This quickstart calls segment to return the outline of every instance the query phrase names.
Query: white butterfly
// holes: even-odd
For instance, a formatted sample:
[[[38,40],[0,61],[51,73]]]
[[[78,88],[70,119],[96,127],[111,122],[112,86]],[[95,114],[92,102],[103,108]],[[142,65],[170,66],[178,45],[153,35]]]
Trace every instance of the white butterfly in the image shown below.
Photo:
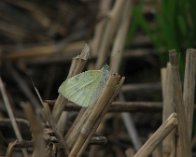
[[[83,107],[87,107],[90,105],[94,104],[98,98],[98,97],[104,86],[108,78],[110,73],[109,71],[109,67],[106,65],[100,70],[89,70],[79,74],[64,81],[59,88],[58,92],[64,96],[66,98],[74,103]]]

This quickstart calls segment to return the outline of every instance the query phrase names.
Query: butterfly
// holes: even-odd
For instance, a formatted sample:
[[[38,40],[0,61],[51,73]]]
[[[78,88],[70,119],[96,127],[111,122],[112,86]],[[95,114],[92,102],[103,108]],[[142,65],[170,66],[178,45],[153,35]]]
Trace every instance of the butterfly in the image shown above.
[[[78,105],[83,107],[87,107],[90,105],[94,104],[98,98],[99,95],[102,90],[103,89],[108,78],[110,73],[108,64],[107,66],[106,64],[102,69],[98,70],[89,70],[79,74],[64,81],[60,86],[58,90],[58,92],[70,101]]]

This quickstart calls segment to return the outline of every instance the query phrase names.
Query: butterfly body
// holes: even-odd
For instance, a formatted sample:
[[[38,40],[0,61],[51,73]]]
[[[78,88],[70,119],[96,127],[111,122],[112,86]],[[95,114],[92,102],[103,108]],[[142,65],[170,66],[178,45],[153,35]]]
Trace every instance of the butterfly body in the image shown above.
[[[108,67],[104,67],[100,70],[89,70],[79,74],[71,78],[64,81],[59,88],[59,93],[61,93],[64,97],[73,102],[81,106],[86,107],[93,104],[97,99],[107,80],[109,76],[109,72]]]

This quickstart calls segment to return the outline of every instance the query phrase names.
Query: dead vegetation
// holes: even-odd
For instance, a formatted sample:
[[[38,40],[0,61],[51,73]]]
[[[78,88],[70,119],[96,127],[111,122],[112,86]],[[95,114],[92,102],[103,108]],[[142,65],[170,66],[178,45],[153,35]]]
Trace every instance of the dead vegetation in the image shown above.
[[[47,157],[62,156],[74,157],[83,156],[109,156],[146,157],[151,155],[154,157],[172,157],[176,156],[181,157],[192,157],[192,130],[195,94],[196,60],[196,49],[187,49],[186,56],[186,63],[184,79],[184,83],[181,82],[178,66],[178,57],[174,49],[169,52],[169,61],[166,67],[161,69],[161,81],[149,83],[131,84],[127,83],[124,76],[130,76],[125,74],[121,75],[121,70],[124,60],[134,57],[147,57],[145,49],[141,50],[133,50],[125,52],[124,48],[126,36],[131,19],[130,9],[132,5],[130,0],[114,1],[101,1],[98,18],[102,17],[100,21],[94,25],[95,29],[94,35],[88,44],[85,44],[83,34],[92,33],[85,28],[81,31],[70,35],[69,31],[74,33],[74,29],[66,30],[62,28],[69,28],[67,23],[72,18],[64,20],[65,16],[61,13],[66,10],[69,5],[59,1],[58,7],[61,9],[57,12],[59,16],[53,24],[54,16],[54,10],[49,10],[49,8],[38,9],[39,5],[24,1],[18,0],[13,2],[8,0],[4,0],[1,4],[0,8],[7,7],[14,7],[13,12],[17,7],[21,9],[36,22],[38,26],[46,31],[41,33],[36,30],[37,33],[30,36],[32,30],[23,28],[18,25],[18,20],[15,27],[6,27],[6,19],[4,19],[0,25],[0,31],[12,42],[20,41],[23,47],[6,45],[1,47],[2,49],[0,58],[2,67],[0,85],[2,100],[0,103],[0,155],[8,157],[13,156],[43,156]],[[101,93],[94,104],[86,108],[74,104],[60,94],[55,99],[53,93],[57,93],[57,88],[54,92],[54,84],[58,81],[58,86],[64,80],[55,80],[60,73],[65,69],[61,69],[55,64],[66,66],[67,71],[60,77],[64,79],[68,79],[82,72],[86,69],[99,69],[106,63],[110,65],[111,73]],[[146,141],[147,132],[143,137],[136,123],[142,121],[149,124],[148,117],[146,121],[137,116],[133,117],[134,113],[142,114],[144,119],[147,114],[157,114],[162,117],[162,123],[157,124],[156,129],[150,131],[150,136]],[[162,92],[162,100],[154,101],[146,101],[142,99],[138,101],[130,101],[127,97],[132,94],[139,93],[155,94]],[[29,76],[33,77],[33,83],[35,78],[40,79],[40,85],[31,83]],[[54,36],[60,36],[61,40],[53,42]],[[45,65],[49,70],[45,71],[38,68]],[[74,20],[81,22],[73,12]],[[94,5],[87,1],[78,4],[85,8],[82,4],[88,3]],[[42,80],[47,82],[45,87],[41,85]],[[79,39],[82,33],[83,40]],[[150,49],[150,54],[155,54]],[[129,66],[129,62],[126,62],[126,66]],[[150,60],[153,65],[155,61]],[[78,26],[84,27],[81,23]],[[34,45],[29,44],[32,41]],[[12,11],[9,15],[13,15]],[[9,85],[10,81],[13,85]]]

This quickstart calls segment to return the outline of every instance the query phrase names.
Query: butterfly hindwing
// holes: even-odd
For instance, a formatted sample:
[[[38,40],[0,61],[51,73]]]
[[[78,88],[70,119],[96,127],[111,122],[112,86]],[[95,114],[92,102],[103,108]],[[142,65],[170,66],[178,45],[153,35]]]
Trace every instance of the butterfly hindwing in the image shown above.
[[[71,101],[81,106],[85,107],[89,105],[94,101],[89,99],[95,99],[91,96],[95,93],[96,93],[97,87],[100,81],[101,77],[101,71],[99,70],[89,70],[73,77],[63,82],[59,89],[59,93],[60,93],[65,97]]]
[[[101,70],[90,70],[79,74],[75,76],[64,81],[59,88],[59,93],[61,93],[64,97],[73,102],[81,106],[86,107],[94,103],[97,99],[101,91],[104,87],[107,80],[109,76],[109,68],[106,64]]]

